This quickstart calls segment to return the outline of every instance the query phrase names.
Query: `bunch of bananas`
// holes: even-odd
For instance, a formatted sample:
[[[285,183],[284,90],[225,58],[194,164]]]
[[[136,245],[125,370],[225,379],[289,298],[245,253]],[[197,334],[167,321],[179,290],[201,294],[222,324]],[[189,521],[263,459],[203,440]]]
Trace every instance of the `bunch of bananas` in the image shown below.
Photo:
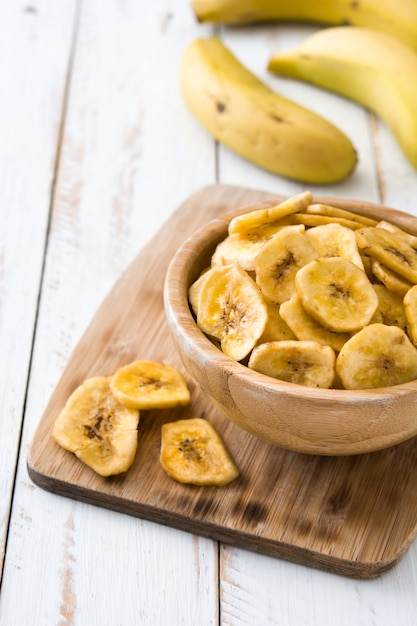
[[[400,3],[389,0],[333,1],[285,0],[191,0],[192,7],[198,20],[229,24],[238,24],[271,21],[306,21],[328,25],[293,49],[272,55],[267,67],[273,73],[309,82],[353,100],[371,110],[382,119],[391,130],[407,159],[417,169],[417,4],[417,0],[405,0]],[[354,170],[358,159],[353,143],[341,130],[320,116],[273,91],[242,65],[218,38],[196,39],[188,45],[181,60],[180,76],[183,95],[190,110],[199,122],[218,140],[240,155],[261,167],[287,178],[314,184],[330,184],[346,178]]]

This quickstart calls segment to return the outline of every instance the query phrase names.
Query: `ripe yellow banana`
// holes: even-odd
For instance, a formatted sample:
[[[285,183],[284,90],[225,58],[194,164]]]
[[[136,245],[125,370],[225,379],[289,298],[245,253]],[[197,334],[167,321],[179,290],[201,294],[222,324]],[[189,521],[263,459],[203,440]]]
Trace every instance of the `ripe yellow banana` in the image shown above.
[[[350,174],[357,162],[357,155],[351,142],[341,131],[329,122],[311,111],[275,93],[243,66],[233,54],[216,38],[196,39],[188,45],[183,55],[180,70],[181,86],[186,103],[195,117],[215,138],[243,157],[268,170],[285,177],[313,184],[328,184],[341,180]]]
[[[334,27],[319,31],[292,50],[275,54],[269,61],[268,69],[280,75],[301,79],[337,93],[351,99],[375,112],[388,125],[409,161],[417,170],[417,53],[394,37],[371,29],[356,27]]]
[[[410,46],[417,50],[417,0],[361,0],[357,3],[350,0],[199,0],[192,0],[191,5],[198,20],[202,22],[216,22],[230,24],[240,24],[271,21],[300,21],[334,25],[344,25],[348,24],[367,27],[392,34]]]

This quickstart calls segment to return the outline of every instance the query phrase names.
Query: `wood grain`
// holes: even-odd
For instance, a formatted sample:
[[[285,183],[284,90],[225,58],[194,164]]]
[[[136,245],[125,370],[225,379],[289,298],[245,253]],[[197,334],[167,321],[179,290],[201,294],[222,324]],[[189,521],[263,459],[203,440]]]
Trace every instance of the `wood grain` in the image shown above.
[[[18,3],[2,3],[0,29],[0,82],[2,86],[2,95],[0,99],[0,281],[0,367],[2,386],[0,393],[3,418],[0,423],[0,581],[2,577],[3,559],[9,526],[11,505],[14,493],[18,451],[23,425],[25,398],[38,307],[39,289],[42,275],[51,199],[51,182],[54,178],[55,160],[59,143],[60,123],[66,88],[66,75],[71,53],[76,4],[73,0],[66,0],[58,6],[52,2],[42,3],[42,19],[36,19],[36,9],[25,8]]]
[[[162,299],[162,287],[167,266],[174,252],[187,236],[204,223],[221,214],[239,207],[272,198],[272,194],[236,187],[220,185],[202,188],[179,208],[135,259],[104,301],[72,355],[41,419],[30,448],[27,462],[29,474],[35,483],[52,492],[178,528],[262,553],[352,577],[371,578],[387,572],[403,555],[416,535],[417,513],[417,469],[416,438],[381,452],[351,457],[318,457],[285,451],[261,441],[229,422],[209,404],[190,380],[193,403],[186,409],[142,412],[137,455],[133,466],[126,474],[108,479],[101,478],[53,442],[50,435],[53,422],[72,390],[89,375],[110,374],[118,367],[136,358],[151,358],[182,367],[167,330]],[[241,471],[240,478],[225,488],[202,488],[177,484],[165,475],[159,463],[160,428],[163,422],[198,414],[210,420],[223,436]]]

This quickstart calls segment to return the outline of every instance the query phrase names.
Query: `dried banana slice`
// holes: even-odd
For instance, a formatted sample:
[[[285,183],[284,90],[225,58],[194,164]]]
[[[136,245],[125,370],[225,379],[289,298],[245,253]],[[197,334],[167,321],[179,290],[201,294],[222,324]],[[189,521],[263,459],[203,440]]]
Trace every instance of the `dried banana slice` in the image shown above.
[[[190,286],[188,292],[188,299],[192,309],[197,318],[198,312],[198,307],[199,297],[202,285],[205,279],[206,275],[210,268],[206,268],[194,282]]]
[[[361,269],[364,270],[364,266],[358,248],[354,231],[338,223],[331,223],[323,225],[317,226],[306,230],[306,235],[319,253],[320,257],[325,257],[340,256],[346,258],[354,263]]]
[[[342,347],[350,337],[350,333],[342,333],[334,332],[324,327],[308,314],[302,305],[299,295],[295,294],[292,298],[280,305],[280,314],[295,335],[297,339],[315,341],[323,345],[327,345],[337,352],[341,350]]]
[[[161,431],[161,441],[160,462],[167,474],[179,482],[202,486],[225,486],[239,476],[239,471],[218,433],[208,421],[200,418],[192,418],[164,424]]]
[[[382,220],[376,224],[377,227],[384,229],[397,235],[401,238],[405,240],[411,247],[417,249],[417,237],[405,231],[396,225],[395,225],[390,222],[385,220]]]
[[[265,297],[275,303],[281,303],[290,298],[295,291],[295,277],[299,269],[319,256],[315,248],[304,233],[298,232],[288,227],[278,232],[262,249],[256,257],[255,264],[256,281]]]
[[[378,305],[378,298],[366,274],[350,261],[341,257],[319,258],[302,268],[296,273],[295,284],[303,306],[309,314],[323,326],[334,332],[349,332],[356,331],[369,322]]]
[[[273,207],[263,209],[259,209],[237,216],[230,221],[228,229],[229,234],[235,233],[246,234],[256,229],[267,226],[299,211],[305,208],[312,202],[313,198],[311,192],[307,191],[291,197]]]
[[[146,360],[138,360],[118,369],[110,380],[110,388],[116,399],[126,407],[140,409],[160,409],[187,405],[190,401],[190,393],[184,377],[177,369],[167,364]]]
[[[363,226],[374,226],[377,224],[377,220],[343,209],[329,205],[317,203],[313,204],[310,204],[306,210],[306,213],[320,215],[347,220],[350,222],[359,222]]]
[[[397,326],[406,332],[408,325],[405,306],[401,296],[388,289],[383,285],[377,284],[372,285],[378,297],[378,305],[376,310],[369,323],[381,323],[392,326]]]
[[[261,238],[257,239],[236,233],[228,236],[221,242],[217,246],[211,260],[212,266],[235,264],[239,265],[243,269],[247,271],[253,271],[255,267],[255,258],[268,239]]]
[[[362,263],[366,274],[371,283],[375,283],[376,281],[376,277],[372,270],[372,262],[371,258],[365,255],[364,255],[360,252]]]
[[[285,322],[280,313],[280,305],[266,300],[267,312],[268,315],[266,325],[263,333],[259,339],[257,344],[273,341],[279,341],[297,338],[286,322]]]
[[[371,269],[373,276],[379,280],[389,290],[401,296],[405,296],[406,292],[414,285],[412,283],[390,269],[381,264],[379,261],[371,259]]]
[[[403,302],[405,309],[406,317],[408,325],[407,330],[408,330],[408,334],[413,344],[417,347],[417,284],[408,291],[404,297]]]
[[[417,350],[412,344],[403,330],[397,327],[376,323],[365,327],[353,336],[343,347],[336,360],[336,370],[345,389],[366,389],[392,386],[410,381],[417,377]]]
[[[359,222],[339,217],[333,217],[322,215],[304,212],[299,212],[294,215],[294,222],[305,225],[307,227],[315,227],[320,225],[324,225],[332,223],[337,223],[351,229],[355,231],[356,230],[361,228],[364,226]]]
[[[116,400],[111,391],[109,378],[99,376],[88,379],[74,391],[68,399],[65,406],[54,423],[52,437],[60,446],[74,453],[80,460],[102,476],[109,476],[127,471],[133,462],[137,447],[137,431],[139,420],[139,411],[128,408],[122,405]]]
[[[236,265],[226,265],[212,268],[208,273],[200,292],[198,308],[197,324],[203,332],[216,338],[220,341],[222,351],[230,357],[238,361],[246,357],[264,331],[267,320],[267,309],[263,298],[255,282],[243,269]]]
[[[384,229],[375,227],[368,227],[357,230],[356,234],[358,246],[363,252],[412,283],[417,283],[417,251],[413,248],[403,239],[397,235]]]
[[[280,230],[287,227],[291,228],[300,232],[304,232],[305,228],[303,225],[290,225],[279,222],[256,229],[250,233],[244,234],[235,233],[226,237],[223,241],[219,243],[212,257],[211,262],[212,266],[219,265],[234,264],[238,264],[246,271],[250,272],[255,270],[255,261],[256,257],[265,244]]]
[[[332,386],[335,374],[335,352],[328,346],[324,346],[314,341],[287,340],[262,344],[253,349],[248,363],[248,367],[268,376],[284,381],[310,387],[328,388]]]

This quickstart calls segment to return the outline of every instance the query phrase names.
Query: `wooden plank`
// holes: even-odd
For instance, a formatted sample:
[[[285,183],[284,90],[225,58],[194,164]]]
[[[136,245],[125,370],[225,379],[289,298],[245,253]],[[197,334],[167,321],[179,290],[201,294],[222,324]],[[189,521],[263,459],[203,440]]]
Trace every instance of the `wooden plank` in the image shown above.
[[[300,565],[288,564],[222,544],[220,577],[223,621],[229,626],[245,623],[259,623],[272,626],[278,622],[284,626],[294,626],[305,623],[332,626],[336,623],[341,626],[396,623],[409,626],[417,621],[415,602],[415,567],[417,548],[415,542],[398,566],[380,578],[360,583],[354,580],[340,579],[324,572],[314,572]],[[273,88],[324,115],[345,131],[352,140],[358,151],[359,161],[356,171],[349,179],[327,189],[321,187],[319,192],[378,202],[416,215],[417,179],[416,173],[404,157],[388,129],[361,107],[338,96],[299,82],[270,76],[266,70],[267,59],[275,50],[287,48],[318,28],[308,25],[274,24],[268,26],[222,29],[222,36],[239,58]],[[248,185],[288,196],[303,190],[304,186],[271,175],[250,165],[224,149],[219,149],[219,176],[221,181],[238,185]]]
[[[189,118],[180,98],[176,70],[185,37],[192,36],[195,26],[187,6],[174,6],[167,0],[154,1],[150,10],[147,2],[108,0],[87,0],[82,5],[56,188],[26,409],[1,593],[0,622],[7,624],[91,624],[96,623],[165,625],[169,623],[218,624],[218,546],[214,541],[57,497],[37,488],[26,476],[26,451],[40,416],[72,350],[107,291],[143,245],[183,198],[215,175],[214,143],[188,124]]]
[[[0,398],[4,420],[0,420],[0,494],[0,579],[1,574],[21,428],[30,359],[47,230],[61,118],[65,94],[67,69],[70,59],[72,39],[77,2],[73,0],[58,3],[47,1],[24,7],[19,3],[0,2],[0,83],[2,87],[0,102],[0,283],[0,376],[2,381]]]
[[[349,457],[321,457],[292,453],[266,444],[227,421],[190,382],[193,400],[190,407],[166,411],[144,412],[139,431],[138,450],[133,467],[124,475],[108,479],[101,478],[52,441],[50,435],[53,422],[73,389],[91,375],[110,375],[119,367],[137,358],[160,360],[182,367],[168,333],[162,301],[164,275],[170,259],[184,239],[207,220],[238,207],[273,198],[270,194],[226,186],[213,186],[194,194],[175,214],[136,258],[103,303],[74,352],[45,412],[31,448],[28,463],[30,475],[37,485],[54,492],[206,536],[262,553],[354,577],[371,578],[386,572],[404,555],[417,531],[417,493],[413,487],[417,478],[416,438],[378,453]],[[203,488],[180,485],[165,475],[159,462],[160,427],[164,422],[199,414],[212,421],[222,435],[241,469],[241,477],[223,489]]]

